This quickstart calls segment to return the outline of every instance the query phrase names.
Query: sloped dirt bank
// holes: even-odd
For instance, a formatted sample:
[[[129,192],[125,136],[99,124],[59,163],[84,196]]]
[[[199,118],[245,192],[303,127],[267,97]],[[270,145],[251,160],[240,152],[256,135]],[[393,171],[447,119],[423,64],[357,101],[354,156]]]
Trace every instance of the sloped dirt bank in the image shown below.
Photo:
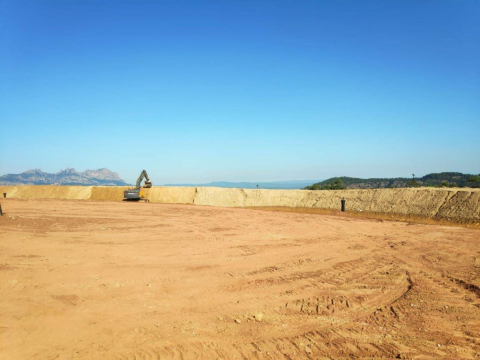
[[[3,193],[6,193],[8,198],[35,199],[65,199],[88,200],[92,197],[92,186],[59,186],[51,185],[33,186],[26,185],[28,186],[0,186],[0,201],[3,197]]]
[[[155,187],[150,189],[145,189],[146,197],[152,202],[190,204],[226,207],[275,207],[338,210],[342,199],[346,199],[347,211],[357,213],[382,214],[429,219],[433,219],[462,224],[475,224],[480,222],[480,189],[433,189],[429,188],[409,189],[380,189],[324,191],[235,189],[200,187]],[[0,188],[0,193],[6,192],[8,197],[38,199],[42,198],[63,199],[122,201],[125,187],[92,187],[70,186],[10,186]]]
[[[293,190],[260,190],[238,189],[202,188],[197,188],[197,195],[194,204],[230,207],[274,207],[339,210],[342,198],[346,201],[347,211],[368,214],[391,214],[403,216],[411,216],[419,218],[428,218],[458,223],[475,223],[480,222],[480,191],[476,190],[426,189],[383,189],[361,190],[315,191]]]

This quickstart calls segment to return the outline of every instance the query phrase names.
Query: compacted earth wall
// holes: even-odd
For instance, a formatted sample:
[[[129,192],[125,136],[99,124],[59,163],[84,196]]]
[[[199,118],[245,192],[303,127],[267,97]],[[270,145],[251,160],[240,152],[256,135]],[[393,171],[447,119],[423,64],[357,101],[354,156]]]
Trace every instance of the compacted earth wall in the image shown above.
[[[347,211],[416,216],[428,218],[439,219],[462,223],[480,223],[480,189],[434,189],[428,188],[406,189],[367,189],[324,191],[244,189],[204,187],[155,187],[148,189],[144,189],[146,197],[152,202],[163,203],[191,204],[230,207],[280,207],[324,209],[339,210],[341,199],[345,199]],[[43,199],[67,199],[90,200],[123,201],[123,191],[128,187],[66,186],[49,186],[0,186],[0,198],[5,192],[8,198]]]

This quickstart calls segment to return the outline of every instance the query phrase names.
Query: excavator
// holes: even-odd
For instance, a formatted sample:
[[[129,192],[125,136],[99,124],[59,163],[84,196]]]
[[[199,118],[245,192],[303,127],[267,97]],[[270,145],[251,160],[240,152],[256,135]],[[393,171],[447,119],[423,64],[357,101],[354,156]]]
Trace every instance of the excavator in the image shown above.
[[[145,195],[143,191],[143,188],[150,188],[152,187],[152,183],[149,178],[147,173],[146,170],[143,170],[136,182],[136,187],[124,191],[124,201],[138,201],[143,200],[147,202],[149,201],[149,200],[145,198]],[[141,187],[141,183],[145,178],[145,182],[143,187]]]

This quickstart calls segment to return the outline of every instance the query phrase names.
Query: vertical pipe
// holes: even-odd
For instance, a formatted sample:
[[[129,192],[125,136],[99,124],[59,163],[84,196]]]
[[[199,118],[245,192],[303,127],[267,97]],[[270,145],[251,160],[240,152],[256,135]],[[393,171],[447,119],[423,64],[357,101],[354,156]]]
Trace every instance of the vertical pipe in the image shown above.
[[[345,212],[345,202],[346,202],[344,198],[341,200],[341,211],[344,212]]]

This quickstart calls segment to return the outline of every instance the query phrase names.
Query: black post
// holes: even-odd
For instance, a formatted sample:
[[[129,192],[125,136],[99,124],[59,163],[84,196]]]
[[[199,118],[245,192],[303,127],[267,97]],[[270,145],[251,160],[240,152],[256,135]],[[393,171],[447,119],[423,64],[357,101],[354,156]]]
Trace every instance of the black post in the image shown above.
[[[6,198],[6,193],[3,193],[3,197]]]
[[[0,205],[0,216],[3,216],[2,208],[1,207],[1,203]]]
[[[341,202],[341,211],[344,212],[345,212],[345,201],[346,203],[345,199],[342,199]]]

